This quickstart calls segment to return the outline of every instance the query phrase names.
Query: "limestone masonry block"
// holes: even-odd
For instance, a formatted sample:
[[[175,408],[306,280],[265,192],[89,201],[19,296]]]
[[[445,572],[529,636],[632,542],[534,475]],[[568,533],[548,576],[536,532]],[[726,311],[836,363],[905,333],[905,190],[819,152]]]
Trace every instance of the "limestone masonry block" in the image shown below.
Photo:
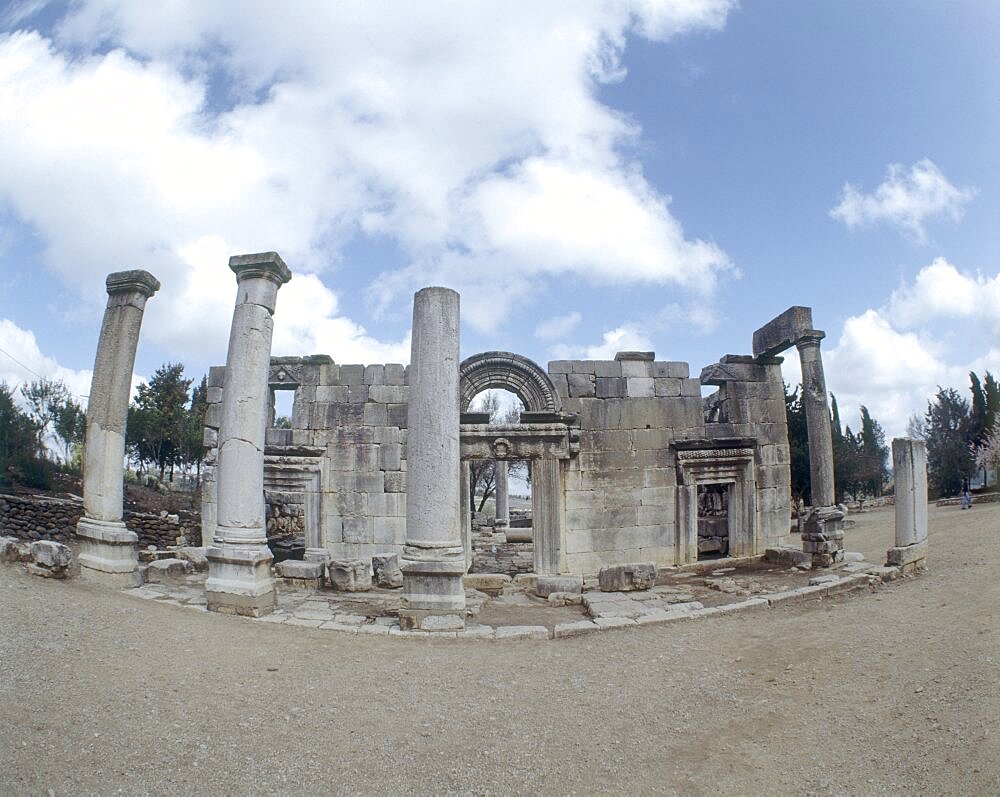
[[[374,575],[374,580],[377,586],[385,588],[400,588],[403,583],[403,577],[399,563],[399,558],[397,554],[382,554],[372,557],[372,567]]]
[[[625,377],[644,378],[652,378],[652,362],[639,360],[621,360],[622,375]]]
[[[657,573],[657,565],[652,562],[639,563],[607,566],[600,569],[598,576],[601,592],[620,592],[651,589],[655,584]]]
[[[55,573],[63,573],[72,564],[73,558],[72,550],[67,546],[60,543],[46,540],[32,542],[30,552],[32,562]]]
[[[597,376],[595,383],[595,393],[597,398],[625,398],[627,388],[625,379],[620,377],[608,378]]]
[[[364,373],[364,383],[368,385],[384,385],[384,365],[366,365]]]
[[[328,579],[331,586],[336,590],[351,592],[371,590],[372,584],[372,579],[368,561],[361,559],[353,559],[349,560],[331,560],[328,565]]]
[[[348,385],[360,385],[364,384],[364,379],[365,369],[364,365],[358,364],[340,365],[340,378],[341,384]]]
[[[400,364],[385,364],[384,379],[385,385],[392,386],[401,386],[405,384],[405,372],[404,367]]]
[[[595,378],[587,374],[572,373],[568,375],[569,395],[572,397],[591,397],[595,395]]]
[[[539,575],[535,585],[535,593],[540,597],[547,597],[553,593],[571,593],[578,594],[582,592],[583,582],[583,577],[579,575],[568,575],[564,576],[548,575]]]
[[[593,361],[595,376],[602,378],[614,378],[623,376],[622,365],[620,361],[614,360],[609,361]]]
[[[650,377],[629,377],[627,380],[627,392],[629,397],[634,398],[650,398],[654,396],[654,380]],[[633,363],[627,361],[622,365],[628,365]]]

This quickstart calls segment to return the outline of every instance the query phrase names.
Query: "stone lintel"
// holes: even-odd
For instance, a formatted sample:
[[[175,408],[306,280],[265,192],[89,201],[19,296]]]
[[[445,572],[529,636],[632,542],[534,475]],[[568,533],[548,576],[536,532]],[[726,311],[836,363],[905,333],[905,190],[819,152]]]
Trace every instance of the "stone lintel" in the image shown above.
[[[803,306],[793,306],[776,317],[753,333],[753,353],[755,357],[763,355],[776,355],[794,346],[806,332],[813,330],[812,315],[811,308]]]
[[[655,351],[621,351],[617,352],[614,359],[617,361],[629,360],[630,361],[646,361],[651,362],[655,360]]]
[[[161,286],[159,281],[147,271],[139,269],[110,273],[106,279],[106,287],[108,295],[114,295],[133,292],[138,292],[149,298],[158,291]]]
[[[263,277],[271,280],[280,286],[288,282],[292,275],[290,270],[279,255],[275,252],[266,252],[253,254],[235,255],[230,257],[229,264],[231,269],[237,276],[238,281],[249,278]]]
[[[755,437],[719,437],[721,438],[675,440],[671,447],[679,451],[693,451],[707,449],[735,449],[754,448],[758,442]]]

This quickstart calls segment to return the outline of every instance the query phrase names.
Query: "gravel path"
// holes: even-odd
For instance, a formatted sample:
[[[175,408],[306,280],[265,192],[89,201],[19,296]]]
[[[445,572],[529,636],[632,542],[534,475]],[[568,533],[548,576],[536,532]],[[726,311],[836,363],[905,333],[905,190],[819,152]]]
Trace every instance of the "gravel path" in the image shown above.
[[[1000,794],[1000,504],[967,510],[931,509],[931,571],[921,578],[900,580],[878,590],[743,614],[545,642],[430,641],[356,637],[206,614],[127,597],[79,582],[58,583],[27,576],[15,565],[0,568],[0,794],[473,793],[593,794],[599,792],[710,794]],[[862,513],[847,540],[849,550],[883,551],[891,538],[892,509]]]

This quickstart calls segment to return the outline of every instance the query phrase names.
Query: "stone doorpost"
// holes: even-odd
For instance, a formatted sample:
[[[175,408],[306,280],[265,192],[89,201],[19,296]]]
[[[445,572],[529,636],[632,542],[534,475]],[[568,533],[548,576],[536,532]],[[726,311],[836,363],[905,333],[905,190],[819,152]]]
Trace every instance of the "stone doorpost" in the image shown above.
[[[892,450],[895,485],[895,545],[887,550],[887,565],[900,567],[904,572],[925,568],[926,564],[927,540],[927,491],[926,444],[922,441],[896,437],[892,442]]]
[[[534,570],[537,575],[557,574],[562,573],[565,547],[564,486],[564,461],[557,459],[538,459],[531,462],[531,476]]]
[[[258,617],[271,612],[275,606],[274,580],[270,572],[272,556],[267,545],[263,490],[265,433],[270,404],[268,374],[273,328],[273,317],[278,289],[290,280],[291,273],[280,257],[274,252],[231,257],[229,266],[236,274],[238,289],[231,330],[224,381],[217,461],[217,521],[212,545],[205,550],[210,568],[205,593],[209,610]]]
[[[81,544],[80,561],[82,577],[120,587],[136,587],[142,582],[138,568],[137,535],[127,529],[123,521],[123,468],[127,414],[134,363],[145,303],[160,287],[159,281],[143,269],[111,273],[106,280],[108,300],[98,343],[88,406],[83,485],[84,513],[78,523],[76,532]]]
[[[404,580],[399,622],[402,628],[453,629],[464,627],[465,597],[462,577],[467,568],[460,521],[461,504],[459,362],[459,293],[443,287],[426,287],[414,295],[408,413],[407,460],[406,536],[401,563]]]

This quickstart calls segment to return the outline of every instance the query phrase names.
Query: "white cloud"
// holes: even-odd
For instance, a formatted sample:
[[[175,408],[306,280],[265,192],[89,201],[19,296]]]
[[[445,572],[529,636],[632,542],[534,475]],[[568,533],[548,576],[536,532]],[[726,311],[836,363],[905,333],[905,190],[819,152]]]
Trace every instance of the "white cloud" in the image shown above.
[[[537,337],[544,340],[549,340],[563,338],[570,334],[579,324],[582,319],[582,315],[578,312],[574,311],[564,315],[554,317],[540,323],[535,329],[534,334]]]
[[[959,188],[953,185],[930,159],[924,158],[907,169],[902,164],[890,164],[883,182],[871,194],[865,194],[849,182],[843,189],[840,203],[830,211],[831,217],[843,221],[851,230],[884,221],[899,226],[905,234],[922,243],[926,238],[925,221],[940,216],[947,216],[957,222],[961,217],[964,205],[974,197],[976,191],[971,187]]]
[[[495,330],[547,277],[570,275],[594,282],[656,283],[701,297],[710,295],[718,273],[732,269],[725,253],[711,242],[687,239],[664,194],[657,193],[627,153],[641,133],[636,123],[597,101],[597,84],[623,78],[620,56],[631,33],[660,41],[693,30],[721,29],[733,0],[673,0],[669,2],[388,5],[303,3],[285,9],[268,2],[144,4],[91,0],[71,5],[52,42],[30,32],[0,37],[0,144],[5,154],[0,197],[45,243],[47,267],[100,306],[102,277],[112,269],[141,266],[157,275],[164,287],[148,308],[145,332],[183,357],[209,348],[223,354],[234,285],[225,263],[230,253],[277,250],[298,276],[324,274],[355,235],[388,236],[406,259],[397,270],[368,275],[380,304],[399,315],[417,286],[441,282],[462,290],[465,315],[477,328]],[[398,353],[404,342],[377,340],[346,316],[331,293],[326,315],[309,314],[316,329],[282,319],[280,296],[277,340],[302,352],[320,345],[369,359]],[[496,291],[498,267],[506,289]]]
[[[8,319],[0,319],[0,382],[4,382],[14,392],[16,397],[20,398],[18,388],[40,378],[56,381],[63,381],[78,402],[85,404],[91,387],[92,371],[88,370],[75,371],[62,366],[52,358],[43,354],[33,333],[20,327]]]
[[[919,271],[912,281],[895,289],[884,306],[847,319],[835,345],[828,338],[823,352],[829,389],[837,395],[843,420],[854,417],[863,403],[883,425],[889,437],[904,434],[908,418],[915,413],[922,414],[939,386],[953,387],[967,394],[970,371],[1000,373],[1000,350],[990,345],[1000,322],[1000,274],[991,277],[963,272],[940,257]],[[786,381],[794,384],[792,373],[798,364],[786,359]],[[957,334],[956,321],[971,324],[972,334]]]
[[[974,319],[983,323],[993,331],[1000,329],[1000,272],[991,277],[980,274],[964,273],[944,258],[938,257],[929,265],[920,270],[911,285],[905,285],[894,291],[889,300],[889,314],[895,323],[908,328],[921,326],[938,319]]]
[[[593,345],[577,346],[561,344],[552,347],[552,352],[555,357],[561,359],[610,360],[620,351],[648,351],[653,349],[652,341],[637,325],[631,322],[627,322],[609,331],[603,333],[601,342]]]

